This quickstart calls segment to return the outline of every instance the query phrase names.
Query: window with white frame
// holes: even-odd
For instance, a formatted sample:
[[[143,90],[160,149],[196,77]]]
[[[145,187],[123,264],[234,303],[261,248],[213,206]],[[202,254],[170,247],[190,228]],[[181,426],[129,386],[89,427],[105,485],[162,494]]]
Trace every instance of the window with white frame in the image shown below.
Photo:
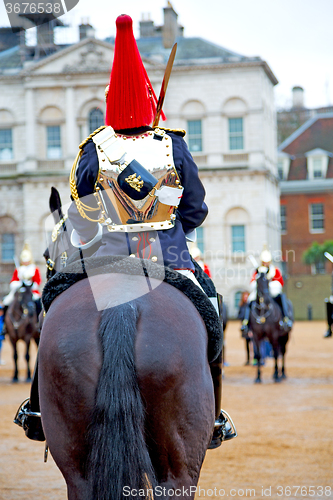
[[[322,203],[312,203],[314,204],[310,204],[309,210],[310,226],[310,231],[311,233],[315,233],[324,232],[324,204]]]
[[[311,274],[315,275],[316,274],[326,274],[325,262],[318,262],[311,265]]]
[[[244,148],[243,125],[243,118],[239,117],[240,118],[229,118],[229,149],[232,150],[243,150]]]
[[[236,291],[234,297],[234,307],[236,311],[238,311],[240,304],[243,293],[242,291]]]
[[[3,233],[1,237],[1,260],[4,262],[13,262],[15,254],[15,238],[14,234],[10,233]]]
[[[282,161],[278,161],[277,168],[278,176],[279,180],[283,180],[284,178],[284,174],[283,161],[281,160]]]
[[[277,165],[277,174],[280,181],[286,180],[288,177],[290,165],[290,156],[284,152],[280,152],[279,155]]]
[[[204,247],[204,229],[202,226],[196,228],[196,244],[203,256],[205,250]]]
[[[46,127],[47,131],[47,158],[52,159],[58,159],[62,157],[61,140],[61,130],[60,126],[48,126]]]
[[[326,177],[330,153],[320,148],[315,149],[305,153],[307,159],[307,163],[308,179],[311,180],[321,179]]]
[[[286,205],[281,205],[280,208],[280,218],[281,230],[282,234],[286,234],[287,230],[287,216]]]
[[[202,121],[200,120],[188,120],[187,122],[188,136],[188,142],[189,150],[194,153],[203,151],[202,142]]]
[[[238,252],[245,252],[245,226],[243,225],[232,225],[231,228],[231,233],[232,251],[233,253]]]
[[[320,158],[314,158],[313,161],[313,178],[322,178],[323,176],[322,159]]]
[[[98,128],[104,125],[105,125],[104,116],[102,110],[98,108],[93,108],[89,113],[88,119],[89,121],[89,135],[93,132]]]
[[[12,131],[11,127],[6,129],[0,129],[0,160],[12,160],[13,158],[13,150],[12,135]]]

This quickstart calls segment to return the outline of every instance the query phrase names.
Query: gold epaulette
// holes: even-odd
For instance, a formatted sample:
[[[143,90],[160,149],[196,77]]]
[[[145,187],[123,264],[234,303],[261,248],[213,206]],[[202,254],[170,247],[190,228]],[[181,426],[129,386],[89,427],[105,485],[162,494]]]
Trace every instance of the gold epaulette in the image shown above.
[[[83,148],[87,143],[90,139],[98,133],[105,128],[107,127],[105,126],[101,126],[94,131],[79,145],[79,149],[83,149]]]
[[[71,194],[76,204],[78,211],[82,217],[94,222],[100,222],[100,219],[93,219],[88,216],[86,212],[96,212],[100,208],[94,208],[87,205],[81,202],[78,195],[75,176],[77,166],[81,157],[83,153],[83,148],[92,137],[98,133],[107,126],[101,126],[90,134],[79,146],[79,151],[71,170],[69,180]],[[98,174],[95,185],[96,190],[96,185],[98,181],[99,176]]]
[[[184,137],[186,135],[186,131],[183,129],[174,129],[158,126],[156,127],[154,127],[154,129],[157,128],[163,130],[167,132],[171,132],[182,137]]]

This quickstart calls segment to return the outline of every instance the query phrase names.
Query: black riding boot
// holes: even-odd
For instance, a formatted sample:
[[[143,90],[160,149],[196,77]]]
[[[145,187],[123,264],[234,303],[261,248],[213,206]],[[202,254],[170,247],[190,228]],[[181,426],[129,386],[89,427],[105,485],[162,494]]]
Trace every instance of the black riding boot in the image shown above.
[[[237,431],[229,415],[225,411],[221,409],[222,389],[222,350],[220,354],[214,362],[210,363],[210,368],[214,387],[215,409],[215,421],[212,439],[208,449],[214,449],[220,446],[223,442],[231,439],[237,436]]]
[[[325,332],[324,337],[325,338],[331,337],[332,335],[333,314],[333,305],[330,301],[329,299],[325,299],[327,311],[327,316],[328,330]]]
[[[29,439],[39,441],[45,441],[45,437],[42,426],[39,401],[38,384],[38,356],[37,359],[34,373],[31,386],[30,399],[24,401],[19,408],[14,419],[14,423],[15,423],[24,429],[26,435]]]
[[[285,329],[288,330],[293,327],[293,323],[292,321],[289,317],[289,313],[287,300],[285,294],[281,293],[275,298],[276,302],[280,305],[282,311],[283,317],[283,321],[281,326]]]
[[[241,331],[244,336],[245,336],[248,334],[249,330],[249,321],[251,309],[251,306],[252,302],[250,302],[246,304],[246,306],[244,314],[244,318],[242,322]]]

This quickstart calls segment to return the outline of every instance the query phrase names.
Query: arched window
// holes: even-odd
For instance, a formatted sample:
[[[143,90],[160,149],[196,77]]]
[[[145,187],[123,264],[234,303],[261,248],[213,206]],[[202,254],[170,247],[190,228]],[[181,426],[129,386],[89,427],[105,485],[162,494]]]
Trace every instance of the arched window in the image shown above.
[[[228,134],[229,150],[231,151],[236,150],[240,151],[245,149],[245,140],[244,133],[245,135],[244,124],[245,126],[244,120],[247,110],[247,104],[241,99],[237,97],[233,97],[228,100],[224,105],[223,110],[228,119]]]
[[[3,216],[5,217],[0,217],[0,261],[13,263],[15,255],[15,238],[17,231],[17,224],[15,220],[7,216]]]
[[[234,297],[234,307],[236,311],[240,308],[239,307],[243,292],[241,291],[236,291]]]
[[[89,113],[89,134],[90,134],[98,128],[104,125],[105,124],[104,119],[104,115],[102,111],[98,108],[93,108]]]
[[[204,106],[201,102],[194,100],[186,102],[182,109],[182,116],[186,119],[187,123],[187,139],[189,150],[193,153],[198,153],[202,152],[204,148],[203,141],[203,124],[202,120],[205,115],[205,110]]]
[[[228,211],[225,217],[225,221],[230,235],[226,235],[228,240],[230,243],[230,247],[233,254],[243,254],[247,251],[246,244],[247,236],[246,232],[246,228],[250,221],[248,212],[240,207],[234,207]]]

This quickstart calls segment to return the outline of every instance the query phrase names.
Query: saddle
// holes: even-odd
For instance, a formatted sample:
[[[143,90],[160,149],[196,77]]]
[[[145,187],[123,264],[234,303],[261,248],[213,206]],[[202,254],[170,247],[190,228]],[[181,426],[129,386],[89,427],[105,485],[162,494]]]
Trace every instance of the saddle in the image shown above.
[[[76,260],[68,263],[64,270],[55,274],[45,285],[42,296],[42,302],[46,313],[51,305],[53,300],[60,294],[79,281],[88,277],[88,272],[90,277],[96,275],[117,273],[133,275],[141,275],[144,273],[145,277],[153,278],[163,281],[183,292],[192,302],[201,316],[205,324],[208,335],[208,361],[211,362],[215,360],[220,353],[222,348],[223,334],[221,323],[213,305],[206,295],[189,279],[176,271],[152,262],[151,260],[140,259],[136,258],[127,259],[122,256],[104,256],[100,257],[89,257],[82,260]]]

